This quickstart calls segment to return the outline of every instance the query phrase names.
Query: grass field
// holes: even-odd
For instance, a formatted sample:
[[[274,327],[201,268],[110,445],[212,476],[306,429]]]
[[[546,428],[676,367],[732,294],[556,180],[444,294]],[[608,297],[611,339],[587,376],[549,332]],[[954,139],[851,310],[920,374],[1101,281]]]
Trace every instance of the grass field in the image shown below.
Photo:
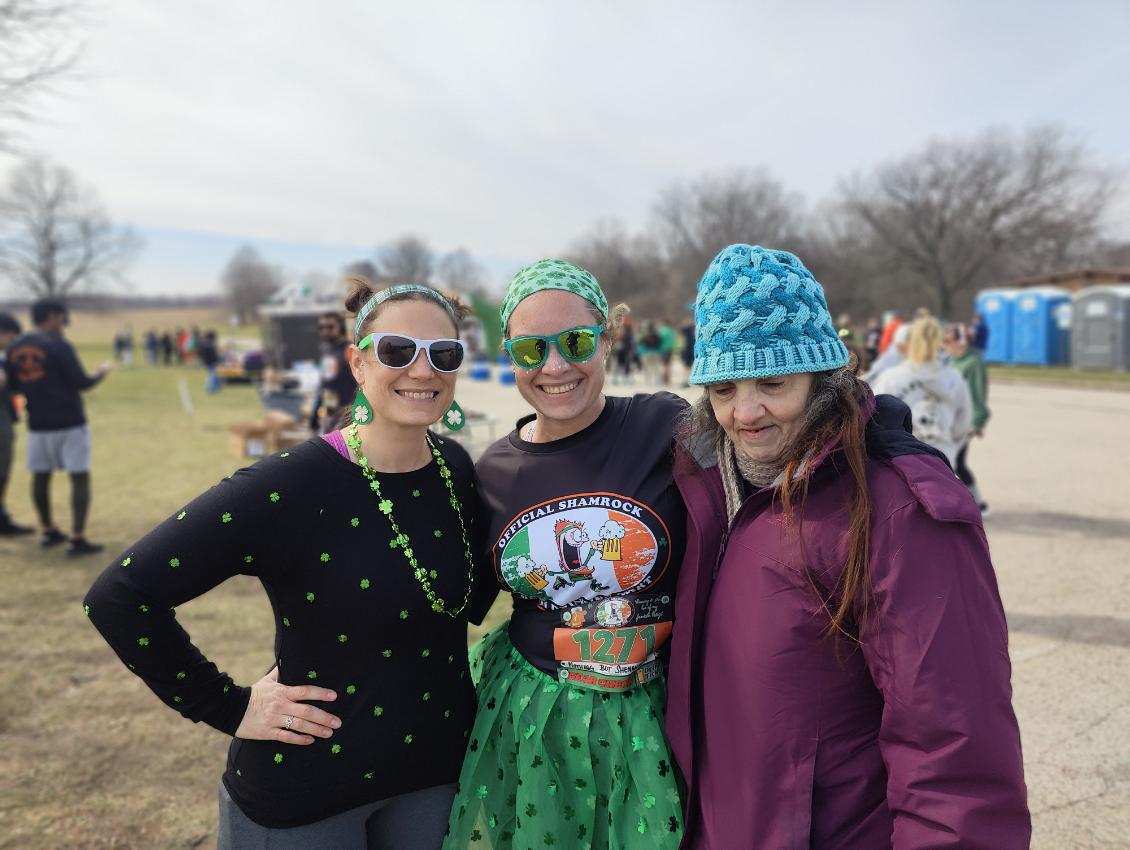
[[[989,366],[990,381],[996,381],[1037,384],[1095,389],[1130,390],[1130,372],[1124,372],[1108,370],[1079,370],[1066,367],[1020,366]]]
[[[69,561],[59,549],[44,554],[33,539],[0,539],[0,644],[4,648],[0,675],[0,849],[53,850],[60,848],[182,848],[214,846],[215,795],[229,739],[205,726],[189,723],[168,709],[120,664],[83,615],[80,600],[96,576],[115,554],[187,501],[242,464],[229,452],[228,425],[259,416],[258,402],[251,387],[227,387],[216,396],[204,396],[202,371],[187,368],[155,369],[138,367],[116,371],[85,398],[94,435],[93,504],[88,536],[107,547],[105,555]],[[273,625],[267,600],[256,580],[239,577],[178,610],[178,616],[202,650],[242,683],[252,683],[271,665]],[[109,356],[109,337],[120,324],[112,320],[91,328],[80,318],[72,331],[88,369]],[[7,502],[16,519],[30,523],[32,516],[20,434],[17,466]],[[52,484],[56,520],[65,530],[69,524],[68,481],[60,474]],[[183,413],[176,386],[181,379],[187,380],[196,410],[192,419]],[[501,605],[491,621],[506,615]],[[146,324],[134,319],[135,332]]]

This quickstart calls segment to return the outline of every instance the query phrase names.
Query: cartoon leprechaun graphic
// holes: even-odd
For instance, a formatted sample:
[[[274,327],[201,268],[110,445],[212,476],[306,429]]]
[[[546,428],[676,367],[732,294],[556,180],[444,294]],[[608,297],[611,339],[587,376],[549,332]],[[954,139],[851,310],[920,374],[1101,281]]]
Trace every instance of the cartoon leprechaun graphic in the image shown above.
[[[609,586],[600,582],[594,575],[595,567],[588,564],[594,557],[598,557],[596,548],[589,545],[590,536],[582,523],[572,520],[560,520],[555,525],[554,530],[561,569],[548,573],[556,576],[553,586],[554,591],[584,581],[590,581],[593,592],[607,590]]]

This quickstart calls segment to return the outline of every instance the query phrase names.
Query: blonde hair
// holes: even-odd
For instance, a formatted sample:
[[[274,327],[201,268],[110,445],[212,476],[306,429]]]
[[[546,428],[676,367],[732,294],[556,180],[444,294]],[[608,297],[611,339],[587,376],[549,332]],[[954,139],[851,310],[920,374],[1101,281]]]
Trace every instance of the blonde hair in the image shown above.
[[[917,320],[911,324],[908,343],[907,360],[917,364],[923,364],[932,362],[936,360],[943,340],[943,333],[940,325],[936,319],[928,316]]]

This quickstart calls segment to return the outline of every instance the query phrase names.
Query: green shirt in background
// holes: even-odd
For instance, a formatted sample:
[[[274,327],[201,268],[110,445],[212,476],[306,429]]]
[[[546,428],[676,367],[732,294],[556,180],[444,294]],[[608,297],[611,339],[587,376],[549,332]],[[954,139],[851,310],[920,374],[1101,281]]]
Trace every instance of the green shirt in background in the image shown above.
[[[979,353],[971,347],[964,355],[951,361],[951,365],[961,374],[969,389],[972,402],[972,426],[975,431],[981,431],[990,417],[990,412],[987,406],[987,369]]]

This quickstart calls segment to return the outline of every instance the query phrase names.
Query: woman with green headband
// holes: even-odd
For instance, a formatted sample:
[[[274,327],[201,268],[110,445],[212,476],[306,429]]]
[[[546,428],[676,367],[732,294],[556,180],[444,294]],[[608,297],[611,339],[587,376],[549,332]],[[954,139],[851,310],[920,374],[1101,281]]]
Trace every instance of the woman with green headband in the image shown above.
[[[476,704],[466,653],[467,619],[479,622],[495,593],[493,577],[477,582],[477,497],[471,460],[458,444],[427,431],[451,406],[463,349],[457,335],[461,309],[431,287],[404,284],[376,292],[358,277],[345,307],[356,314],[356,339],[346,355],[360,390],[348,426],[240,469],[125,550],[99,578],[86,598],[86,613],[120,657],[170,708],[233,737],[220,790],[220,850],[438,850],[442,841]],[[239,687],[194,647],[172,610],[238,573],[259,578],[270,599],[275,619],[274,669],[251,687]]]
[[[671,477],[673,428],[686,403],[670,394],[605,397],[605,364],[623,308],[612,311],[596,280],[586,271],[562,260],[543,260],[522,270],[511,283],[501,310],[502,329],[520,393],[536,412],[520,420],[515,431],[489,448],[476,466],[488,519],[487,542],[497,578],[513,596],[515,610],[509,623],[488,635],[472,652],[472,673],[478,677],[478,713],[466,752],[446,850],[499,850],[551,846],[566,848],[677,848],[683,831],[679,784],[663,730],[665,645],[671,632],[674,584],[684,548],[685,510]]]

